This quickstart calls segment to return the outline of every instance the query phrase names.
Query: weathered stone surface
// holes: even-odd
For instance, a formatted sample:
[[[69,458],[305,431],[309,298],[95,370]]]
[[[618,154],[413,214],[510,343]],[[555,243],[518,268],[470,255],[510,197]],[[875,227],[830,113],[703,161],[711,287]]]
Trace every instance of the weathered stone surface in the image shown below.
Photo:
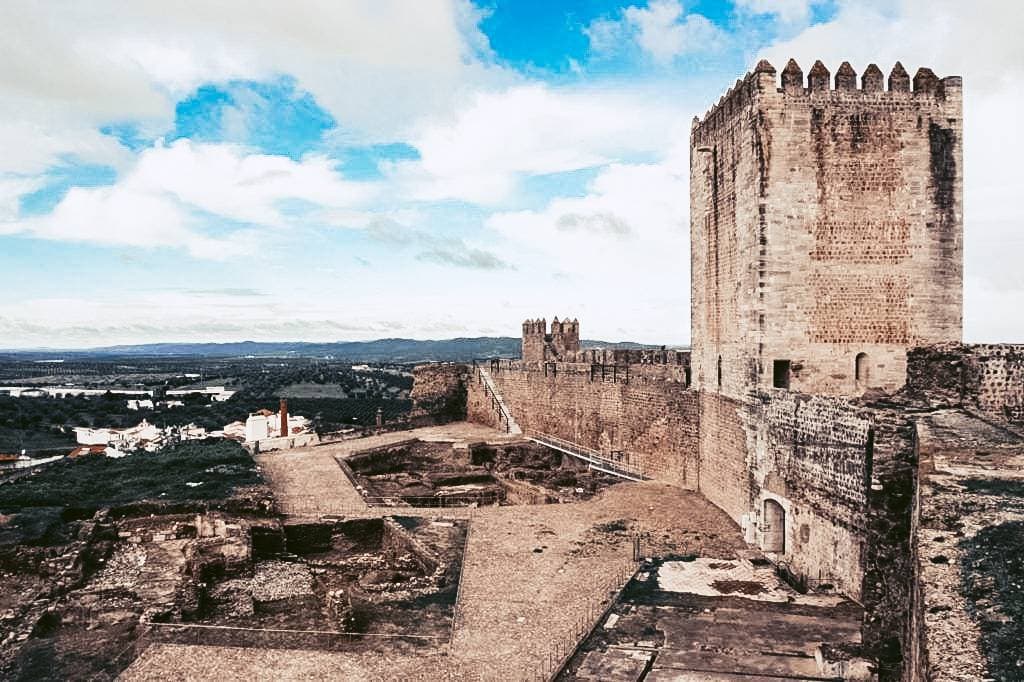
[[[741,399],[755,388],[772,386],[774,361],[789,360],[789,387],[804,392],[851,396],[873,386],[895,391],[904,384],[906,351],[909,347],[961,340],[962,310],[962,113],[958,78],[938,79],[926,69],[919,72],[914,93],[901,89],[901,66],[889,91],[881,91],[878,68],[865,71],[864,90],[856,90],[856,74],[847,63],[836,72],[836,89],[830,91],[828,70],[819,61],[810,72],[810,92],[794,87],[799,71],[794,62],[784,73],[782,90],[764,73],[753,73],[691,132],[692,361],[695,385]],[[858,354],[865,354],[860,378],[856,374]]]
[[[490,365],[491,376],[505,402],[525,432],[540,432],[580,444],[640,468],[650,477],[691,489],[697,486],[697,394],[686,387],[684,376],[665,371],[665,365],[604,366],[578,363],[532,363],[517,361],[497,361]],[[500,428],[492,399],[478,380],[469,382],[468,411],[469,419]]]
[[[465,365],[454,363],[433,363],[416,366],[413,371],[414,379],[413,388],[410,396],[413,402],[410,418],[419,425],[430,423],[444,423],[464,420],[466,405],[465,400],[468,369]]]

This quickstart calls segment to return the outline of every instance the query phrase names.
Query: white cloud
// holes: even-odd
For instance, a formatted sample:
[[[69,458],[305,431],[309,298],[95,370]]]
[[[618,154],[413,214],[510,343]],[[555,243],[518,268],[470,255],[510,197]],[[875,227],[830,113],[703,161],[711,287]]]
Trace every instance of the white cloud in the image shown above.
[[[630,39],[627,28],[621,18],[612,19],[600,18],[593,21],[583,29],[583,33],[587,36],[591,52],[598,55],[605,55],[617,53],[623,49],[625,43]]]
[[[452,119],[428,122],[414,133],[411,141],[421,154],[420,160],[393,164],[390,177],[407,188],[416,199],[435,200],[454,198],[481,204],[500,204],[513,198],[522,176],[558,173],[600,166],[623,157],[652,154],[664,148],[686,120],[682,107],[643,94],[602,90],[561,90],[538,84],[513,88],[500,92],[480,93]]]
[[[85,163],[108,165],[117,168],[130,164],[131,156],[116,140],[102,134],[94,128],[73,122],[50,125],[37,121],[7,119],[0,110],[0,149],[4,150],[0,157],[0,174],[6,173],[30,175],[43,173],[66,157],[73,157]]]
[[[688,337],[689,247],[688,150],[682,145],[675,147],[658,163],[612,164],[602,169],[590,184],[586,196],[554,198],[543,210],[498,212],[488,219],[487,226],[524,251],[524,260],[538,260],[558,274],[561,285],[544,287],[543,305],[571,312],[592,310],[587,333],[606,338],[643,338],[649,341],[680,342]],[[623,333],[616,325],[625,325],[629,331]]]
[[[288,3],[233,0],[215,3],[193,0],[169,4],[155,0],[50,4],[14,0],[4,4],[0,36],[0,130],[20,126],[18,134],[0,135],[5,153],[0,170],[27,172],[51,165],[62,154],[83,154],[89,162],[110,155],[95,131],[103,122],[140,121],[149,129],[167,129],[176,101],[202,83],[237,79],[265,80],[289,74],[341,123],[349,137],[392,140],[424,112],[444,112],[464,92],[492,83],[508,83],[515,78],[490,62],[487,40],[475,25],[480,15],[467,0],[375,0],[371,2],[327,2],[316,0]],[[29,124],[39,127],[33,135],[23,135]]]
[[[683,5],[677,0],[651,0],[646,7],[630,6],[624,9],[619,18],[594,20],[584,31],[589,40],[592,52],[598,55],[614,54],[622,51],[632,42],[657,63],[666,64],[683,55],[712,52],[723,48],[727,39],[726,33],[701,14],[685,13]]]
[[[703,16],[698,14],[683,14],[683,8],[679,0],[652,0],[646,9],[632,6],[624,11],[624,18],[638,29],[638,44],[658,62],[668,62],[680,55],[716,49],[724,39],[724,33]]]
[[[684,152],[659,163],[639,164],[612,164],[603,169],[589,185],[587,194],[582,197],[565,197],[554,199],[542,211],[515,211],[496,213],[489,218],[487,225],[509,238],[535,248],[549,248],[556,253],[565,253],[566,248],[575,245],[586,251],[588,244],[598,251],[607,250],[612,243],[617,250],[626,242],[633,240],[642,241],[641,248],[649,248],[660,242],[675,242],[688,236],[688,166]],[[574,259],[570,253],[564,262],[578,261],[580,268],[589,269],[586,257]]]
[[[3,223],[15,220],[19,212],[19,201],[21,196],[39,189],[43,183],[40,178],[32,178],[13,176],[0,176],[0,234],[2,234]]]
[[[804,23],[809,19],[811,5],[816,3],[811,0],[735,0],[736,7],[757,14],[775,15],[782,22],[792,24]]]
[[[281,200],[298,200],[309,203],[313,212],[351,209],[371,199],[374,190],[368,185],[344,181],[327,158],[312,156],[297,162],[285,157],[249,153],[247,149],[235,145],[194,143],[184,139],[167,146],[160,144],[141,153],[136,164],[111,186],[71,189],[50,214],[0,223],[0,232],[23,232],[43,238],[142,247],[185,247],[194,257],[223,258],[246,252],[246,244],[252,245],[252,230],[235,229],[230,237],[210,237],[203,230],[204,214],[256,227],[281,229],[292,220],[280,207]]]

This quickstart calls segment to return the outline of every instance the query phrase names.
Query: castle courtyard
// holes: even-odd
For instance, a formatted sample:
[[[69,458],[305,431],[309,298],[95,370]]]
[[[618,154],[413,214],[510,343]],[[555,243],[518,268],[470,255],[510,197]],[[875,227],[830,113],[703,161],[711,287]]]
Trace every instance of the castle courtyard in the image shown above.
[[[750,555],[736,524],[699,494],[658,483],[623,481],[587,501],[565,504],[400,509],[403,515],[468,518],[469,532],[451,639],[411,650],[384,641],[370,651],[342,652],[253,648],[237,649],[197,644],[152,644],[121,677],[127,680],[180,678],[199,679],[406,679],[511,680],[543,679],[567,654],[638,568],[633,559],[633,536],[639,533],[644,556],[694,556],[731,562]],[[413,437],[435,441],[508,441],[508,435],[477,424],[456,423],[258,456],[280,505],[295,521],[329,517],[365,517],[389,514],[396,510],[368,507],[334,458]]]

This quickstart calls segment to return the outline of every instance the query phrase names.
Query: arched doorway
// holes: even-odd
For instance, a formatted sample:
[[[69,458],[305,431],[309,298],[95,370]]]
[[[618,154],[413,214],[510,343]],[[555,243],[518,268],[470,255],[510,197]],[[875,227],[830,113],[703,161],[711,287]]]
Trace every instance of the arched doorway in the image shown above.
[[[781,504],[771,498],[764,501],[763,551],[785,554],[785,511]]]

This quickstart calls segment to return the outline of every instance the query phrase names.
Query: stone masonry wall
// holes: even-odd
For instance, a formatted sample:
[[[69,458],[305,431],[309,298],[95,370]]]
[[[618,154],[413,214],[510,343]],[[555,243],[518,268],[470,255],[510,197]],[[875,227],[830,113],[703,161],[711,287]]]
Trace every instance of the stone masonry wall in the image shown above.
[[[692,365],[693,385],[700,389],[718,391],[732,398],[742,398],[756,381],[758,369],[754,335],[757,331],[757,305],[761,292],[756,293],[758,270],[755,266],[761,256],[759,204],[762,199],[753,196],[763,194],[763,143],[755,136],[756,107],[753,83],[744,83],[694,131],[690,153],[691,312]]]
[[[816,583],[828,583],[854,597],[860,596],[863,577],[863,546],[865,542],[867,502],[872,463],[873,415],[868,411],[836,398],[814,396],[776,389],[761,395],[760,405],[750,412],[750,427],[754,432],[751,462],[752,508],[749,522],[755,541],[763,546],[764,505],[766,500],[774,499],[787,510],[785,557],[792,571]]]
[[[466,418],[466,386],[470,370],[466,365],[454,363],[432,363],[415,367],[413,371],[414,381],[411,396],[413,406],[410,418],[417,422],[442,423]]]
[[[490,372],[495,384],[515,419],[524,430],[550,434],[608,454],[621,453],[624,459],[655,479],[691,489],[697,488],[697,397],[682,381],[667,379],[659,366],[629,366],[607,371],[604,375],[594,365],[569,363],[525,363],[517,361],[492,362]],[[497,426],[496,413],[479,383],[470,381],[468,401],[469,419]]]
[[[994,344],[967,345],[961,344],[941,344],[935,346],[912,349],[908,354],[908,391],[914,396],[925,400],[935,406],[961,407],[977,411],[1010,424],[1024,425],[1024,345]]]
[[[886,679],[897,679],[909,641],[911,588],[910,529],[915,457],[912,425],[900,409],[888,404],[871,405],[836,397],[813,396],[780,389],[758,391],[747,400],[736,400],[715,391],[695,391],[665,375],[666,365],[634,365],[614,368],[572,363],[529,363],[501,360],[487,365],[496,387],[522,429],[549,434],[611,454],[619,451],[657,480],[699,491],[741,525],[748,541],[763,548],[811,588],[825,584],[864,603],[866,612],[863,636],[867,652],[887,665]],[[476,375],[468,382],[468,419],[498,427],[497,412]],[[782,507],[784,548],[775,552],[766,545],[770,529],[766,512],[769,501]]]
[[[745,529],[748,541],[764,546],[765,500],[777,501],[785,510],[785,550],[779,557],[795,573],[818,583],[828,582],[851,596],[860,597],[864,571],[869,489],[871,482],[874,412],[841,399],[779,390],[763,391],[754,402],[739,401],[715,392],[688,390],[680,377],[665,374],[665,365],[636,365],[614,368],[572,363],[529,363],[502,360],[488,364],[496,389],[523,430],[549,434],[610,454],[617,453],[655,479],[700,491]],[[467,411],[470,419],[502,429],[495,406],[476,377],[468,384]]]
[[[743,523],[744,517],[752,510],[751,495],[752,473],[748,456],[748,439],[752,433],[746,405],[715,392],[701,391],[699,395],[699,457],[700,469],[699,490],[713,503],[725,511],[738,523]]]
[[[911,80],[898,64],[885,91],[878,67],[867,69],[860,89],[848,63],[839,69],[833,89],[825,66],[817,62],[807,84],[795,61],[786,66],[779,89],[774,68],[763,61],[694,127],[691,140],[692,337],[694,341],[694,371],[700,388],[718,388],[717,358],[722,357],[722,389],[733,397],[742,397],[751,387],[772,385],[774,360],[788,360],[792,369],[789,387],[809,393],[852,395],[872,386],[896,390],[905,383],[905,349],[917,345],[960,340],[962,317],[962,134],[961,85],[958,77],[940,79],[924,68]],[[860,381],[855,375],[856,358],[863,353]]]

